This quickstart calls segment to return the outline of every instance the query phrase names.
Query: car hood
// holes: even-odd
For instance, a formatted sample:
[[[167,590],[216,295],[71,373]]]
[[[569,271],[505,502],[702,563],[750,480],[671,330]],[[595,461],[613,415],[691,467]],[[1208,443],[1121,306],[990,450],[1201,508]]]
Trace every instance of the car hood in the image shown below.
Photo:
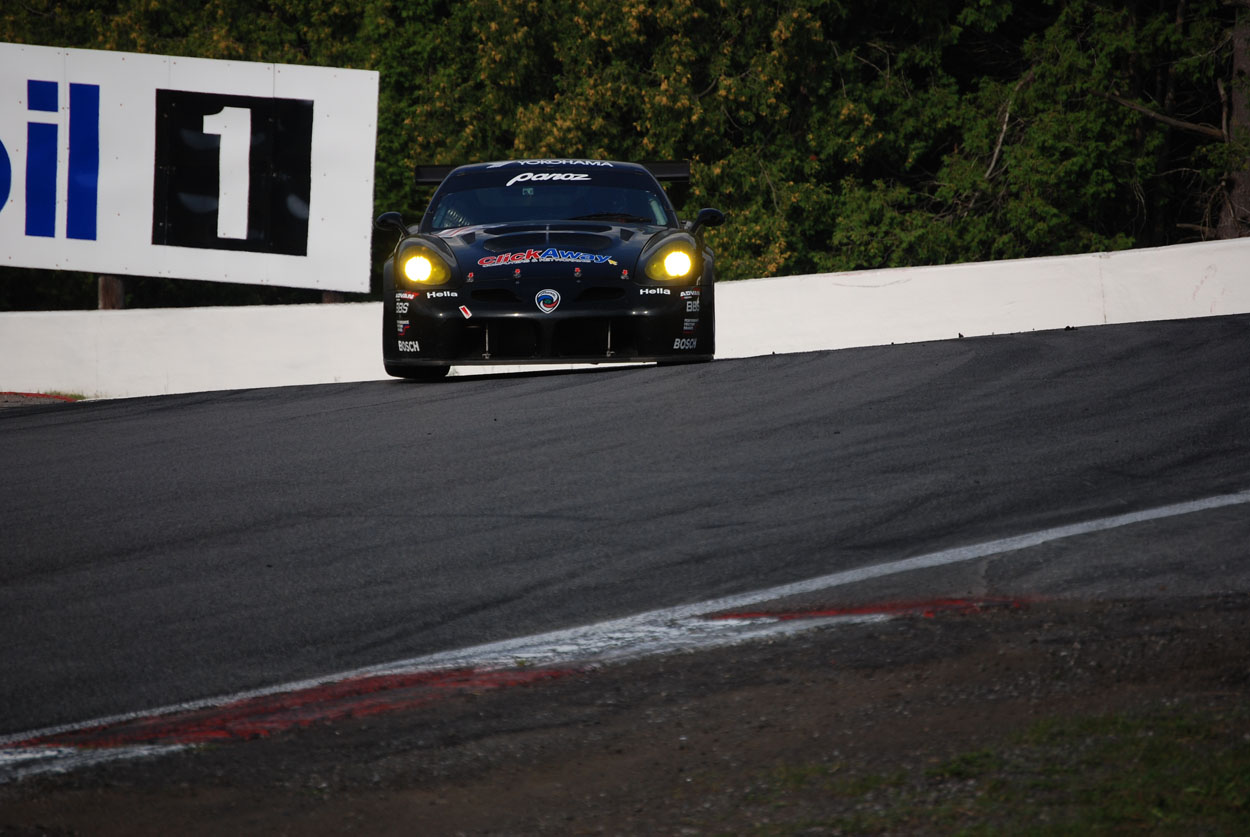
[[[621,278],[624,270],[631,276],[637,275],[639,257],[646,246],[658,236],[664,237],[679,230],[655,226],[573,221],[485,225],[440,231],[436,235],[448,244],[455,256],[462,276],[471,274],[480,279],[512,279],[520,269],[520,276],[546,277]]]

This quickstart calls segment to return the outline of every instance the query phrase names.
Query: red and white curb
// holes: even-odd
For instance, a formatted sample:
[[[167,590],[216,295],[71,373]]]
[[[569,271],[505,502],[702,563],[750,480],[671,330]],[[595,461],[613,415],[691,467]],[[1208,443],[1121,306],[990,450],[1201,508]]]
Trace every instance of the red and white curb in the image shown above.
[[[1249,491],[1080,523],[850,570],[767,589],[588,625],[407,659],[263,689],[65,725],[0,736],[0,783],[45,772],[61,772],[108,761],[163,754],[210,741],[249,739],[322,722],[414,708],[454,695],[536,683],[583,671],[605,663],[686,650],[704,649],[809,630],[818,626],[882,620],[905,614],[930,615],[941,610],[977,610],[989,606],[1020,606],[1017,599],[936,599],[919,602],[897,602],[842,609],[783,611],[766,609],[767,603],[881,577],[1004,554],[1060,539],[1179,515],[1250,502]]]
[[[913,603],[893,603],[836,610],[702,615],[651,621],[637,617],[358,670],[322,680],[296,682],[268,689],[29,732],[0,739],[0,782],[51,772],[62,772],[117,760],[160,755],[206,743],[259,738],[310,725],[412,709],[455,696],[536,683],[584,672],[608,662],[694,649],[704,649],[807,630],[822,625],[878,621],[905,614],[931,615],[940,610],[969,610],[1016,601],[940,599]]]

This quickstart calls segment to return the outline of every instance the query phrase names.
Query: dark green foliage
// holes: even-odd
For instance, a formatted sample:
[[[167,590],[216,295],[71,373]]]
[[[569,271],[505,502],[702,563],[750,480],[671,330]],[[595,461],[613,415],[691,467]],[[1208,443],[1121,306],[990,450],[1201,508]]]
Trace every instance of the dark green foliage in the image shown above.
[[[1220,0],[1176,0],[1134,5],[1072,0],[1024,4],[987,0],[853,4],[822,0],[782,0],[767,4],[706,0],[468,0],[454,3],[435,0],[99,0],[23,0],[0,11],[0,39],[28,43],[377,69],[381,73],[376,189],[376,210],[400,209],[414,219],[429,194],[412,184],[413,166],[545,155],[692,160],[695,180],[683,200],[685,217],[707,204],[725,209],[731,221],[711,232],[723,278],[1012,258],[1161,245],[1213,237],[1228,175],[1246,170],[1247,138],[1236,126],[1224,137],[1235,25],[1250,26],[1250,12]],[[0,282],[0,309],[15,301]]]

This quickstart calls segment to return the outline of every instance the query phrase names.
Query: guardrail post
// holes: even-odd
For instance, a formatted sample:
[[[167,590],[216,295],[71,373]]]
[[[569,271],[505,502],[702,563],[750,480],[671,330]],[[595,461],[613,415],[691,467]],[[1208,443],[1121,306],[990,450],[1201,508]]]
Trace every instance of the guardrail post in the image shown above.
[[[124,282],[120,277],[109,275],[99,275],[98,280],[98,310],[112,310],[124,308]]]

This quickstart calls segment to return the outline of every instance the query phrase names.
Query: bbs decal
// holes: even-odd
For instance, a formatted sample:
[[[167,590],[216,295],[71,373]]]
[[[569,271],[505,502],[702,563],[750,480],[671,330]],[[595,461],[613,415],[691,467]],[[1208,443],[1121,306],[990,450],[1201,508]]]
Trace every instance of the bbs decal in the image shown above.
[[[156,245],[307,256],[311,183],[313,100],[261,97],[156,89],[156,131],[152,241]]]

